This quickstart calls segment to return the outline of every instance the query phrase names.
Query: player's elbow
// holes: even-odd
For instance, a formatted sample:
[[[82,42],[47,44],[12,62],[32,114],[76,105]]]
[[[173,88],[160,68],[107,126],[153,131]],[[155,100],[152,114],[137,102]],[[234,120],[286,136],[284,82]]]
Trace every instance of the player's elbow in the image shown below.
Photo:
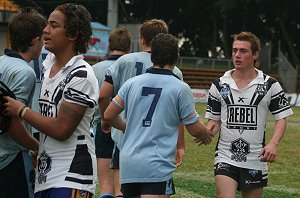
[[[50,133],[49,136],[51,136],[53,136],[51,137],[59,141],[64,141],[68,139],[73,133],[76,130],[74,129],[61,127],[61,128],[57,130],[55,130],[59,132],[57,133],[52,133],[52,135]]]

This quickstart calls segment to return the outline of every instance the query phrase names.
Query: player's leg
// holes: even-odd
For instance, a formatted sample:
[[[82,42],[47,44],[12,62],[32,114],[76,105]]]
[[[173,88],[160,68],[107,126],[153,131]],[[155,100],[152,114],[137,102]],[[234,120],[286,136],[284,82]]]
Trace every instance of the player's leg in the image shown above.
[[[242,192],[242,197],[245,198],[262,198],[263,188],[267,186],[268,178],[268,174],[267,170],[263,171],[259,170],[247,169],[242,169],[241,172],[241,180],[239,188]]]
[[[114,144],[113,139],[112,141],[110,133],[105,133],[103,132],[101,127],[101,123],[98,123],[96,127],[95,138],[96,155],[97,159],[97,170],[99,183],[100,193],[100,197],[103,198],[113,198],[114,186],[114,177],[113,172],[110,168],[110,163],[111,161]]]
[[[236,168],[228,164],[224,163],[219,163],[215,165],[214,169],[215,175],[215,183],[216,187],[217,195],[218,198],[234,198],[236,197],[236,193],[238,186],[238,170],[236,170]]]
[[[113,156],[111,162],[111,169],[113,170],[114,174],[114,194],[116,197],[117,198],[123,198],[123,195],[121,191],[120,179],[119,170],[119,150],[117,146],[115,145],[113,153]]]
[[[242,197],[245,198],[261,198],[262,196],[263,188],[255,188],[257,189],[253,189],[243,190],[242,193]]]

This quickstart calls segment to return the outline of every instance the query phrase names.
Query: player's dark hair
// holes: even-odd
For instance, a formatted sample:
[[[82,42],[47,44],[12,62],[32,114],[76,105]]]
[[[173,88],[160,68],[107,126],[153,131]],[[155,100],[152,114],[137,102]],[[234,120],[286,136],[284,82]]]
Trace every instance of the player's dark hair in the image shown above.
[[[47,24],[47,21],[45,17],[38,13],[36,9],[30,8],[24,8],[18,13],[14,16],[9,24],[8,29],[9,27],[9,32],[11,48],[12,49],[17,52],[21,52],[24,53],[28,51],[29,47],[32,46],[32,39],[37,38],[35,37],[40,37],[40,39],[44,39],[42,37],[43,31]]]
[[[167,34],[168,32],[168,27],[166,23],[162,20],[158,19],[154,19],[146,21],[142,24],[142,25],[140,29],[140,37],[142,37],[146,43],[146,45],[150,46],[152,39],[159,33],[163,33]]]
[[[131,35],[129,31],[124,27],[120,27],[115,29],[110,33],[109,40],[110,49],[111,51],[115,50],[119,51],[126,52],[126,53],[130,51],[131,43]]]
[[[238,34],[235,34],[233,38],[233,42],[238,41],[246,41],[250,42],[251,46],[252,55],[253,54],[257,52],[260,52],[261,50],[260,40],[256,35],[251,32],[242,32]],[[258,62],[256,59],[253,64],[257,67],[259,63]]]
[[[72,37],[76,38],[75,45],[75,51],[78,53],[85,53],[88,49],[88,43],[92,34],[91,23],[90,25],[91,20],[91,16],[87,9],[84,6],[71,3],[68,3],[60,5],[54,10],[57,10],[61,12],[65,15],[65,22],[64,20],[65,25],[64,27],[66,31],[66,36]]]
[[[166,65],[174,66],[177,61],[179,56],[179,54],[178,39],[173,36],[170,34],[158,33],[153,39],[151,43],[151,59],[154,65],[162,68]]]

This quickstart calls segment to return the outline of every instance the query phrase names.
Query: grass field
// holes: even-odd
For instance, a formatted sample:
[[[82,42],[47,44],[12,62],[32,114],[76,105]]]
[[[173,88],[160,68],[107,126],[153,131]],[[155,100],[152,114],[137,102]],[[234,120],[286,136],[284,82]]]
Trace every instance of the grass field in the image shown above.
[[[288,124],[285,135],[280,144],[279,144],[277,161],[275,163],[269,164],[269,182],[268,187],[265,188],[263,195],[264,198],[300,198],[300,167],[299,163],[300,157],[300,151],[299,153],[300,146],[299,142],[300,138],[300,107],[293,107],[294,114],[288,118]],[[186,152],[184,162],[176,171],[174,175],[174,179],[176,190],[176,195],[172,196],[172,198],[211,198],[215,197],[215,189],[213,171],[214,150],[215,148],[217,137],[215,137],[212,143],[207,146],[200,146],[200,147],[193,142],[193,138],[186,132]],[[270,115],[267,125],[267,141],[269,140],[272,134],[274,123],[273,115]],[[205,112],[205,104],[197,103],[196,107],[199,114],[203,116]],[[242,197],[239,193],[237,197]]]

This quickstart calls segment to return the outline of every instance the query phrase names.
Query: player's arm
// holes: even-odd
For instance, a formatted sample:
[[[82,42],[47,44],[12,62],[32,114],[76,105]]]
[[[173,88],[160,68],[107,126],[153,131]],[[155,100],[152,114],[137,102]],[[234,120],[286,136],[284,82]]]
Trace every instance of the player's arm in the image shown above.
[[[12,117],[12,120],[9,128],[7,132],[17,143],[23,146],[29,150],[31,150],[35,152],[38,151],[39,146],[39,142],[34,138],[26,128],[22,122],[19,118]]]
[[[100,89],[99,93],[98,106],[101,114],[101,118],[104,118],[104,113],[106,109],[110,103],[110,101],[113,95],[113,84],[112,84],[108,82],[104,81]]]
[[[213,125],[209,128],[206,127],[203,122],[199,119],[197,119],[197,121],[191,124],[185,126],[190,134],[194,137],[198,139],[201,143],[205,144],[205,145],[210,143],[212,138],[212,132],[214,129],[215,125]],[[196,110],[195,112],[192,113],[192,114],[182,120],[189,119],[197,114]]]
[[[111,126],[110,126],[108,121],[104,119],[104,113],[110,102],[113,95],[113,84],[110,83],[105,81],[104,82],[101,87],[99,93],[98,105],[101,117],[101,126],[104,132],[110,132],[111,130]]]
[[[113,127],[125,132],[126,127],[126,123],[121,117],[119,114],[123,111],[124,107],[124,101],[118,96],[116,96],[106,109],[104,113],[104,119],[108,121],[111,125]]]
[[[184,125],[182,124],[180,124],[178,128],[178,138],[176,154],[176,165],[177,167],[181,165],[183,161],[185,153],[185,142],[184,129]]]
[[[260,157],[261,155],[261,159],[262,161],[273,162],[276,160],[277,154],[277,147],[285,132],[286,126],[286,118],[281,118],[283,119],[276,120],[275,123],[274,132],[272,137],[268,144],[263,148],[259,154]]]
[[[45,134],[51,137],[61,141],[65,140],[71,136],[82,119],[87,107],[76,104],[63,101],[62,102],[60,109],[58,113],[57,117],[47,117],[35,112],[28,107],[24,108],[24,104],[9,97],[4,97],[8,102],[4,104],[7,106],[7,111],[8,115],[16,117],[20,116],[27,122],[32,126],[40,131]]]

